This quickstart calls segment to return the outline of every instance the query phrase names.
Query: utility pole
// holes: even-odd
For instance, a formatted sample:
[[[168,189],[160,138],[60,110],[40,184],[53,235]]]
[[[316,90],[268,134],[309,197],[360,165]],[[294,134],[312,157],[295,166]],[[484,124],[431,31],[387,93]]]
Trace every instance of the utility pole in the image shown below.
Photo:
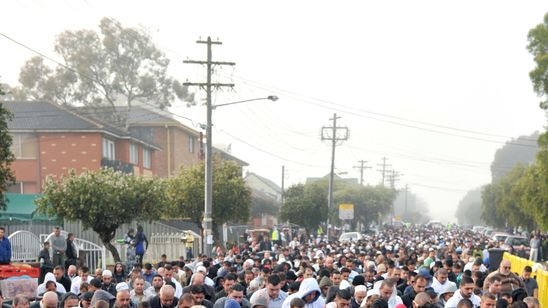
[[[386,163],[387,158],[385,157],[382,158],[383,162],[382,164],[377,164],[377,166],[382,166],[382,169],[377,171],[382,173],[382,182],[381,180],[382,186],[384,186],[385,180],[385,176],[387,169],[387,167],[389,167],[392,165]]]
[[[398,172],[394,170],[391,170],[388,175],[388,181],[390,182],[390,186],[392,190],[396,191],[395,183],[398,181],[399,181],[399,177],[404,174]],[[393,202],[392,207],[393,212],[392,213],[394,221],[396,218],[396,210],[394,204]]]
[[[213,71],[212,69],[214,65],[235,65],[235,62],[228,62],[212,61],[212,45],[220,45],[223,43],[219,41],[212,41],[209,36],[206,41],[202,40],[195,41],[199,44],[207,44],[207,61],[185,60],[184,63],[207,65],[207,82],[203,83],[197,83],[185,82],[184,85],[189,86],[199,86],[201,89],[205,87],[207,99],[206,104],[207,114],[205,164],[205,203],[203,223],[202,226],[205,234],[202,234],[204,253],[209,256],[212,252],[213,237],[212,226],[212,210],[213,206],[212,201],[213,189],[212,148],[212,87],[218,88],[223,87],[233,87],[235,84],[213,83],[212,84],[211,79]]]
[[[330,241],[329,215],[331,211],[333,200],[333,189],[335,157],[335,150],[338,141],[344,141],[348,139],[348,127],[337,127],[337,119],[341,119],[337,116],[335,112],[332,119],[333,123],[331,127],[322,127],[322,131],[321,140],[327,140],[331,141],[332,150],[331,165],[330,173],[329,177],[328,198],[328,213],[326,230],[327,234],[327,240]],[[341,135],[337,135],[337,131],[342,131]]]
[[[399,177],[404,174],[402,174],[394,170],[391,170],[388,175],[388,180],[392,189],[395,189],[395,182],[399,181]]]
[[[360,160],[357,162],[361,164],[358,166],[353,166],[353,168],[360,169],[360,185],[364,186],[363,185],[363,174],[365,169],[369,169],[373,167],[369,166],[365,166],[365,162],[366,164],[367,162],[368,161]]]

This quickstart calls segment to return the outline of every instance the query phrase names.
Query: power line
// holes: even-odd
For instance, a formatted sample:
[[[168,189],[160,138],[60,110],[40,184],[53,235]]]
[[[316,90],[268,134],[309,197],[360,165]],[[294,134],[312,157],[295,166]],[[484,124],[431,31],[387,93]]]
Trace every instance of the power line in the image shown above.
[[[303,103],[330,110],[338,111],[347,114],[359,117],[366,118],[385,123],[421,130],[444,135],[492,143],[501,144],[511,144],[519,146],[531,147],[531,145],[512,142],[506,142],[470,136],[456,134],[437,130],[414,125],[396,122],[394,121],[367,116],[356,112],[351,112],[347,109],[353,109],[365,113],[369,113],[378,116],[383,116],[388,118],[392,118],[419,124],[432,126],[434,127],[474,134],[483,135],[501,138],[513,139],[513,137],[487,133],[477,131],[462,129],[434,124],[387,115],[382,114],[340,104],[335,103],[320,99],[313,98],[309,98],[320,102],[320,103],[293,97],[294,98]],[[268,90],[270,88],[247,84],[264,90]],[[290,93],[291,94],[296,92],[294,92],[278,89],[274,87],[277,91]],[[337,107],[330,106],[326,106],[325,104],[335,105]],[[304,95],[294,94],[302,97],[306,97]]]
[[[226,131],[227,130],[220,129],[219,131],[224,133],[233,138],[244,144],[253,148],[261,152],[284,161],[294,163],[298,165],[309,167],[319,168],[323,168],[327,166],[317,165],[313,165],[296,161],[289,159],[283,157],[262,149],[243,140],[242,139],[235,136]]]
[[[512,139],[513,137],[497,134],[487,133],[479,131],[467,129],[460,128],[444,125],[411,119],[387,114],[363,109],[357,107],[351,106],[346,105],[323,99],[311,96],[298,93],[293,91],[282,89],[275,87],[271,88],[277,91],[284,92],[316,101],[322,102],[328,104],[337,106],[345,109],[353,109],[357,111],[374,115],[408,122],[441,128],[445,129],[458,131],[462,132],[501,138]],[[252,82],[256,82],[242,77],[236,76],[236,78],[241,79],[245,81]],[[267,89],[267,88],[256,86],[263,89]],[[252,86],[254,85],[248,84]]]

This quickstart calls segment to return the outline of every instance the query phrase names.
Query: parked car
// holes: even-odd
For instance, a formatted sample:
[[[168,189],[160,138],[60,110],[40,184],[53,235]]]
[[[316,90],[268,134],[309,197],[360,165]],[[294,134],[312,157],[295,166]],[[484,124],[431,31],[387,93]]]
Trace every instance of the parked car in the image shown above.
[[[510,234],[501,232],[494,232],[491,237],[492,240],[497,243],[504,242],[505,242],[506,238],[511,235]]]
[[[362,235],[358,232],[344,232],[346,233],[342,233],[339,238],[339,242],[352,242],[360,240],[362,237]]]
[[[501,246],[501,248],[513,254],[523,257],[528,257],[530,251],[529,240],[527,237],[519,235],[509,235]]]
[[[487,227],[489,228],[486,228],[483,232],[484,235],[488,237],[490,237],[495,231],[491,228]]]
[[[443,229],[445,227],[444,224],[440,223],[442,222],[438,220],[431,220],[425,225],[428,227],[434,229]]]

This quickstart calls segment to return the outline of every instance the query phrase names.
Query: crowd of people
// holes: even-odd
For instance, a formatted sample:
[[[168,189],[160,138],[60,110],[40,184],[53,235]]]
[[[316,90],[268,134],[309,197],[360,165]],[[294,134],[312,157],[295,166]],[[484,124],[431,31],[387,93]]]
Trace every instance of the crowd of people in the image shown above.
[[[182,257],[171,262],[165,255],[156,264],[135,262],[132,268],[121,262],[116,263],[112,270],[91,269],[73,264],[55,265],[52,273],[46,272],[37,292],[38,300],[31,304],[27,298],[16,297],[11,305],[16,308],[71,308],[76,307],[91,308],[190,308],[196,306],[210,308],[451,308],[540,308],[538,297],[539,290],[530,266],[519,273],[512,271],[510,261],[504,260],[495,265],[488,252],[499,244],[480,234],[457,228],[433,228],[415,226],[400,229],[388,228],[375,234],[370,234],[357,241],[328,241],[323,237],[310,237],[302,236],[272,241],[268,236],[248,239],[245,243],[227,249],[217,246],[209,257],[200,255],[190,261]]]

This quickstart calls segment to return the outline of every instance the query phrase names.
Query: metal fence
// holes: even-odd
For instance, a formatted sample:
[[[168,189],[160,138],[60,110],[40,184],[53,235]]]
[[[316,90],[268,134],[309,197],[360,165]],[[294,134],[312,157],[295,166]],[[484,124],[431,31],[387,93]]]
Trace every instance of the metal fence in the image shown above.
[[[194,257],[201,252],[201,236],[190,230],[186,231],[157,222],[144,222],[140,223],[149,240],[149,248],[144,257],[145,262],[156,263],[162,254],[166,254],[169,260],[176,260],[181,256],[187,257],[187,251],[181,239],[185,232],[190,232],[194,238],[192,249]],[[42,247],[42,243],[50,238],[52,228],[58,224],[54,222],[43,223],[21,222],[6,224],[6,230],[8,234],[14,232],[9,237],[12,244],[14,261],[29,262],[35,262]],[[105,248],[97,233],[92,230],[83,231],[82,222],[71,222],[65,221],[63,230],[60,232],[66,237],[70,231],[76,235],[75,243],[77,247],[80,263],[86,265],[92,269],[98,267],[106,268],[106,264],[114,264],[113,259],[110,252]],[[117,239],[121,239],[130,227],[136,229],[136,223],[132,224],[126,224],[117,229],[116,236],[112,243],[118,250],[120,256],[125,262],[126,250],[126,245],[118,243]]]
[[[12,249],[12,256],[11,260],[17,262],[36,262],[41,249],[41,245],[40,238],[32,232],[23,230],[21,231],[17,231],[8,236]]]
[[[4,226],[6,230],[6,234],[10,234],[14,233],[18,231],[28,231],[36,235],[50,233],[54,227],[59,225],[59,223],[55,221],[37,221],[39,222],[33,221],[2,221],[2,226]]]
[[[174,233],[181,232],[182,230],[163,224],[159,222],[136,222],[131,224],[125,224],[119,227],[116,231],[114,242],[118,239],[123,239],[124,236],[130,228],[136,229],[137,224],[143,225],[143,230],[148,238],[151,234],[160,233]],[[79,221],[73,222],[65,221],[64,226],[64,230],[75,233],[77,238],[81,238],[94,243],[102,243],[101,239],[100,239],[98,234],[94,231],[90,229],[84,231],[82,223]],[[124,253],[121,255],[125,255],[125,251]]]
[[[143,257],[143,261],[148,262],[155,263],[159,261],[161,256],[164,252],[157,254],[151,251],[153,242],[152,237],[158,234],[181,234],[182,230],[164,224],[160,222],[138,222],[143,228],[143,232],[146,234],[149,241],[149,248]],[[83,230],[82,222],[70,222],[66,221],[63,229],[75,233],[77,238],[86,240],[90,242],[103,244],[101,240],[96,232],[92,230]],[[125,224],[117,229],[115,238],[111,243],[117,248],[120,257],[125,264],[126,260],[126,245],[119,243],[118,239],[123,239],[124,236],[130,228],[136,229],[137,222],[132,224]],[[109,250],[106,250],[106,256],[107,264],[113,264],[114,260]],[[178,242],[173,239],[172,246],[176,247],[183,244],[181,241],[179,235]],[[174,258],[168,260],[175,260],[179,258],[179,256],[186,256],[186,249],[183,254],[177,254]],[[198,246],[192,250],[195,255],[200,251],[200,246]],[[177,250],[177,248],[173,248],[173,253],[179,253],[183,250]],[[159,251],[168,249],[166,244],[165,248],[158,248]],[[79,232],[73,232],[77,230]]]
[[[192,249],[191,251],[194,257],[201,251],[200,247],[201,243],[201,236],[191,231],[183,231],[185,232],[171,233],[162,233],[152,234],[149,239],[149,246],[144,258],[146,262],[155,262],[160,259],[161,255],[165,254],[168,260],[178,260],[180,256],[184,256],[187,260],[190,256],[188,253],[190,252],[182,238],[188,238],[189,233],[193,238]]]
[[[79,238],[75,238],[74,243],[77,249],[77,254],[79,262],[84,265],[88,266],[92,270],[99,267],[106,270],[106,264],[107,256],[105,247],[83,239]],[[41,234],[40,236],[41,242],[49,241],[54,233],[49,234]],[[69,233],[64,230],[60,232],[66,238]],[[51,248],[50,250],[50,256],[51,254]]]

